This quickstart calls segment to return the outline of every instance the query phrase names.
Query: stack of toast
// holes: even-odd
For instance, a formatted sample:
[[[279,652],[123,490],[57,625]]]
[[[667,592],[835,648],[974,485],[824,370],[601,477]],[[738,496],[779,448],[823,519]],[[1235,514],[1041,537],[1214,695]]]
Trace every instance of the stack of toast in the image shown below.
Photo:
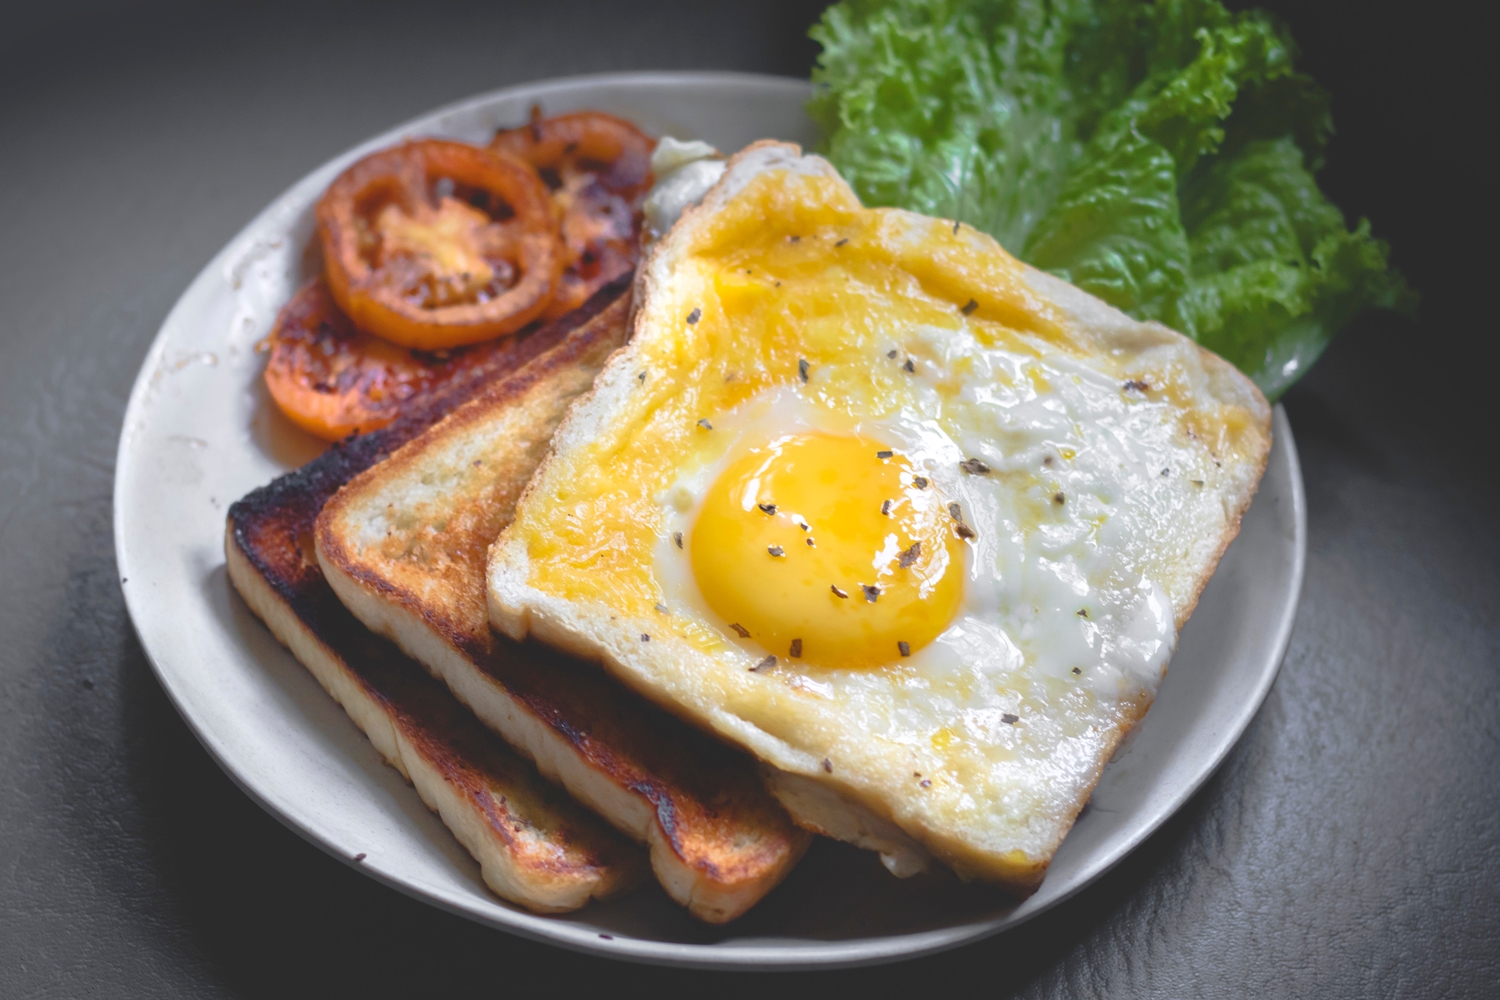
[[[703,921],[722,924],[743,914],[788,874],[817,832],[875,850],[897,876],[926,870],[931,862],[1023,897],[1034,891],[1120,740],[1146,713],[1183,627],[1254,494],[1270,449],[1270,406],[1234,366],[1160,324],[1137,322],[1057,278],[1022,265],[991,239],[952,221],[865,207],[826,161],[769,140],[746,147],[653,246],[632,285],[618,279],[569,315],[498,345],[464,380],[434,391],[384,429],[352,438],[231,507],[226,545],[233,584],[469,849],[498,895],[540,912],[566,911],[629,886],[649,867],[669,896]]]
[[[500,896],[538,912],[563,912],[631,886],[650,868],[670,896],[701,920],[721,924],[744,913],[791,870],[810,841],[761,785],[752,761],[662,712],[593,669],[532,644],[516,644],[490,632],[484,587],[486,555],[543,455],[563,413],[626,338],[631,293],[625,280],[604,288],[576,312],[521,338],[467,383],[422,402],[389,427],[341,443],[315,461],[246,496],[229,509],[226,546],[229,577],[250,606],[321,683],[479,862],[485,882]]]

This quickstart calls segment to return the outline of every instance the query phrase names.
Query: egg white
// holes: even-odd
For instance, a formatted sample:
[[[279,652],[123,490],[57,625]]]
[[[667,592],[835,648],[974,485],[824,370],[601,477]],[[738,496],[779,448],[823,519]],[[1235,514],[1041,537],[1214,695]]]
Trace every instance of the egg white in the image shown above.
[[[860,435],[895,448],[931,479],[944,504],[957,500],[978,537],[965,547],[963,597],[952,621],[936,640],[901,662],[905,671],[969,695],[950,707],[990,734],[1042,680],[1084,686],[1100,695],[1126,697],[1155,690],[1173,646],[1175,629],[1165,590],[1126,558],[1141,519],[1119,497],[1161,463],[1157,448],[1142,449],[1097,415],[1119,407],[1120,382],[1093,369],[986,348],[952,330],[918,330],[897,348],[898,360],[881,357],[873,363],[901,364],[910,356],[916,369],[907,402],[893,408],[828,401],[819,394],[815,369],[806,386],[779,386],[728,412],[711,415],[714,459],[680,469],[674,484],[658,496],[660,527],[653,559],[668,610],[716,630],[747,665],[768,655],[754,639],[742,639],[709,607],[694,578],[690,556],[692,531],[706,493],[724,469],[750,450],[786,436],[812,432]],[[792,685],[838,698],[864,688],[871,697],[888,684],[866,670],[828,669],[783,660],[777,670]],[[1017,482],[1066,496],[1052,520],[1028,529]],[[1053,391],[1041,395],[1024,390],[1032,367],[1044,369]],[[957,367],[965,368],[960,391],[945,398],[941,385]],[[991,475],[967,475],[958,466],[973,456],[992,468]],[[932,718],[944,718],[943,706],[932,704]]]
[[[887,747],[902,747],[909,776],[979,768],[973,779],[932,789],[947,810],[972,829],[1001,829],[1027,852],[1043,853],[1057,835],[1050,820],[1090,782],[1102,743],[1126,701],[1154,694],[1175,644],[1174,596],[1157,573],[1181,562],[1180,533],[1223,514],[1189,478],[1211,474],[1181,445],[1160,404],[1125,397],[1118,374],[1051,352],[1040,357],[984,346],[962,330],[915,329],[897,343],[897,360],[879,356],[871,364],[902,364],[909,356],[915,369],[902,400],[831,400],[820,393],[816,369],[807,385],[774,388],[730,412],[709,415],[719,447],[712,460],[685,467],[659,498],[660,538],[652,557],[668,610],[715,630],[726,644],[715,657],[742,672],[769,653],[752,639],[741,639],[711,610],[697,586],[690,561],[691,532],[705,495],[723,469],[749,450],[782,436],[814,431],[861,434],[904,452],[930,479],[945,503],[957,500],[978,536],[965,546],[963,595],[955,617],[935,641],[894,664],[858,669],[826,668],[785,659],[755,676],[826,704],[831,714]],[[977,457],[993,470],[989,475],[967,475],[958,464]],[[956,758],[939,744],[946,732],[967,748]]]

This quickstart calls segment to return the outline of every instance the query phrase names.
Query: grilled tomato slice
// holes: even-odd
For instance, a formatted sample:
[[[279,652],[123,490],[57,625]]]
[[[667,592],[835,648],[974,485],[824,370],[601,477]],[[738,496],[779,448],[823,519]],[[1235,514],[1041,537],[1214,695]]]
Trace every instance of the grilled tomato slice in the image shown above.
[[[629,122],[601,112],[582,111],[544,119],[535,107],[529,124],[498,132],[490,147],[531,163],[551,191],[566,248],[565,266],[558,291],[544,315],[552,319],[570,312],[610,281],[634,268],[638,257],[642,202],[651,187],[650,157],[656,143]]]
[[[566,256],[547,187],[529,163],[502,151],[442,140],[420,140],[377,152],[355,163],[334,181],[317,205],[316,215],[329,291],[357,328],[408,348],[435,350],[476,343],[513,332],[542,315],[552,303]]]
[[[337,306],[324,279],[318,278],[305,285],[283,308],[266,343],[270,353],[264,379],[272,397],[283,412],[300,427],[325,440],[335,441],[355,432],[369,432],[392,422],[409,402],[461,379],[485,377],[489,358],[513,339],[435,353],[405,349],[358,330]]]

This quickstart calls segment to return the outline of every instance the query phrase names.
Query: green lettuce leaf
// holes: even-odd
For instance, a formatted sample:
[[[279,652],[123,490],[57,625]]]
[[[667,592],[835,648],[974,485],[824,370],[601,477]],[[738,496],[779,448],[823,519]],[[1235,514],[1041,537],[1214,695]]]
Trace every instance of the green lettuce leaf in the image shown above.
[[[1141,319],[1160,319],[1170,312],[1187,285],[1191,248],[1178,211],[1176,164],[1166,149],[1131,127],[1093,144],[1068,177],[1064,189],[1026,241],[1024,255],[1033,265],[1050,271]]]
[[[846,0],[830,8],[811,34],[822,46],[810,111],[826,129],[827,153],[868,205],[892,205],[971,223],[1035,266],[1050,270],[1138,318],[1170,323],[1243,368],[1273,399],[1306,371],[1336,332],[1367,306],[1411,310],[1416,302],[1363,221],[1352,231],[1315,185],[1332,129],[1326,92],[1292,68],[1296,49],[1283,27],[1262,12],[1232,13],[1214,0]]]

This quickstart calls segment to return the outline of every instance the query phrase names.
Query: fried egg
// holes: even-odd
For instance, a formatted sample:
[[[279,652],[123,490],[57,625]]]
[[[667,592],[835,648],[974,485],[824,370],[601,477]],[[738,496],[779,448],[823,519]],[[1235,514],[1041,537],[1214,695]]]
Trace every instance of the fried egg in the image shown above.
[[[803,825],[880,851],[893,871],[906,875],[934,856],[960,873],[1023,893],[1033,890],[1121,736],[1148,708],[1181,628],[1248,504],[1269,452],[1269,408],[1251,383],[1225,362],[1159,325],[1137,323],[1062,282],[1028,268],[974,229],[893,209],[866,209],[828,163],[780,144],[758,144],[736,157],[700,207],[688,211],[657,245],[639,281],[635,335],[567,422],[489,562],[491,622],[514,637],[529,633],[600,661],[625,682],[762,758],[770,787]]]

